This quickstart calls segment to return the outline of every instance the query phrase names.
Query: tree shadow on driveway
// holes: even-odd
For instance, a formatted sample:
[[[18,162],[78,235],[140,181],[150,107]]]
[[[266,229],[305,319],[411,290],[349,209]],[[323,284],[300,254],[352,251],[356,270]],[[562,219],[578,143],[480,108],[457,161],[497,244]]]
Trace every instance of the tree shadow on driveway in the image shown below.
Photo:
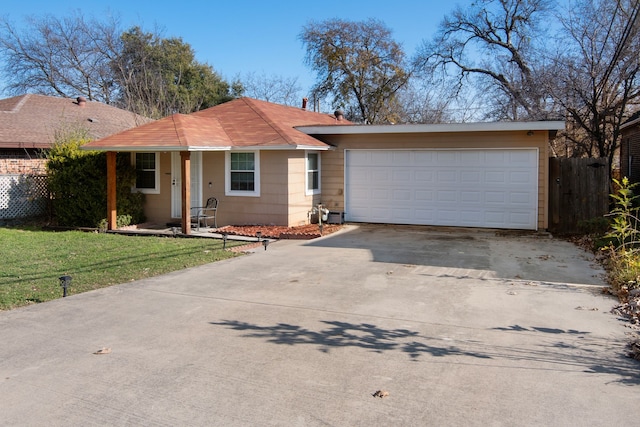
[[[331,348],[344,347],[359,347],[373,352],[380,353],[387,351],[400,351],[409,354],[411,358],[417,358],[422,354],[429,354],[435,357],[440,357],[452,355],[462,355],[483,358],[488,358],[488,356],[463,351],[454,346],[435,346],[414,340],[421,337],[418,332],[405,329],[383,329],[371,324],[362,323],[358,324],[335,321],[321,321],[330,327],[317,332],[299,326],[282,323],[270,326],[263,326],[237,321],[224,320],[219,322],[209,322],[213,325],[223,326],[240,331],[247,331],[242,337],[265,339],[268,343],[291,345],[316,345],[321,352],[329,353]]]
[[[588,332],[570,331],[538,327],[521,327],[491,328],[489,333],[523,333],[535,335],[545,334],[555,339],[549,342],[536,336],[535,340],[525,339],[520,346],[499,345],[477,340],[457,340],[423,335],[419,332],[406,329],[385,329],[372,324],[322,320],[327,327],[317,331],[286,323],[280,323],[265,326],[234,320],[221,320],[209,324],[241,332],[240,338],[261,339],[268,343],[287,346],[304,345],[316,347],[321,353],[330,353],[332,349],[348,347],[360,348],[376,353],[398,352],[406,354],[410,361],[419,362],[423,357],[442,358],[454,358],[447,363],[484,365],[512,369],[525,369],[548,370],[561,372],[576,371],[594,374],[608,374],[616,377],[611,381],[629,385],[640,385],[640,363],[620,355],[613,355],[608,340],[587,337]]]

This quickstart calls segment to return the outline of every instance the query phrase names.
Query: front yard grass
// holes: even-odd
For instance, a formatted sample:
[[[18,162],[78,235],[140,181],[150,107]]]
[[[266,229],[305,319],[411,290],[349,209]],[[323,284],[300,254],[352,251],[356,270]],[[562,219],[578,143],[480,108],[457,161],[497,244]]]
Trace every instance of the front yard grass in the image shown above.
[[[222,240],[205,238],[180,238],[120,235],[74,231],[55,232],[24,228],[0,228],[0,310],[6,310],[34,303],[44,302],[61,297],[63,293],[59,277],[65,275],[73,277],[67,295],[75,294],[217,261],[236,256],[233,252],[222,250]],[[236,246],[241,243],[227,241],[227,247]]]

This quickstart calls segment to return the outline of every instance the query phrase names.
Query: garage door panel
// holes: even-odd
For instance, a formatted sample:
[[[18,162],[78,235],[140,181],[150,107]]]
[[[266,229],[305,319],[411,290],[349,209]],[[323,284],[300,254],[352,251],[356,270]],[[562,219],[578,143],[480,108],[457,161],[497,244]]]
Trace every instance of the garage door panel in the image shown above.
[[[509,193],[509,203],[515,205],[521,205],[530,206],[532,203],[532,196],[530,193],[522,192],[513,192]]]
[[[412,179],[412,175],[411,171],[407,170],[394,170],[392,173],[392,180],[394,184],[405,185],[411,185],[409,184],[413,181]]]
[[[448,170],[440,170],[438,171],[437,172],[437,182],[440,183],[454,183],[458,181],[458,174],[456,171]]]
[[[370,171],[366,171],[363,175],[366,180],[367,184],[371,185],[371,182],[385,182],[391,180],[391,170],[389,169],[382,168]]]
[[[434,200],[434,191],[430,190],[424,190],[420,189],[415,191],[415,200],[418,202],[425,202],[429,201],[429,202]],[[418,206],[420,206],[419,203]]]
[[[503,184],[507,182],[506,173],[503,171],[498,171],[493,170],[485,172],[485,183],[490,185],[493,184]]]
[[[482,200],[482,195],[480,192],[474,191],[462,191],[460,194],[460,201],[463,203],[480,203]]]
[[[434,211],[431,209],[421,209],[419,208],[414,210],[414,218],[419,221],[421,221],[417,223],[422,224],[427,224],[433,221],[434,217]],[[412,222],[408,224],[413,224],[413,222]]]
[[[416,184],[422,187],[430,185],[434,182],[434,173],[430,171],[418,170],[414,172],[414,179]]]
[[[392,161],[391,165],[396,166],[403,166],[411,164],[411,155],[409,151],[393,151],[392,154]]]
[[[345,195],[346,219],[350,221],[409,224],[473,226],[478,227],[535,229],[537,225],[538,182],[536,149],[511,150],[499,149],[495,150],[347,150],[345,168]]]
[[[382,167],[391,165],[392,154],[391,152],[378,151],[374,152],[371,152],[370,157],[371,161],[370,161],[372,165],[377,166],[382,166]]]
[[[414,155],[412,159],[412,165],[416,165],[422,167],[422,166],[437,165],[434,151],[414,151]]]
[[[457,191],[438,191],[436,200],[439,202],[456,202],[458,199],[458,195]]]
[[[404,201],[412,201],[412,192],[408,190],[402,189],[394,189],[396,190],[392,190],[392,197],[393,201],[399,202]]]
[[[391,193],[392,193],[389,189],[383,188],[376,188],[378,189],[373,189],[371,192],[371,199],[375,201],[379,201],[386,202],[390,200],[391,198]]]
[[[437,164],[443,166],[453,166],[457,165],[459,160],[459,156],[455,152],[451,151],[436,151]]]
[[[462,171],[460,174],[460,181],[466,184],[474,184],[480,182],[482,179],[482,173],[479,171]]]
[[[509,179],[510,183],[520,183],[527,184],[531,183],[533,178],[531,173],[524,171],[513,171],[509,173]]]
[[[474,225],[478,226],[482,224],[482,219],[484,216],[482,210],[467,210],[460,213],[460,218],[461,222],[468,226],[474,226]]]

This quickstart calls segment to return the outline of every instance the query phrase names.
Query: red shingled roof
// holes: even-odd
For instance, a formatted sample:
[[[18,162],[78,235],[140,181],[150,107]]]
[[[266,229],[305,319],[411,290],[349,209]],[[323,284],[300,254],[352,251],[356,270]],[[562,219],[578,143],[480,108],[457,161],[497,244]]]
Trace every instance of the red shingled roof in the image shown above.
[[[141,148],[172,151],[183,150],[222,150],[245,147],[274,149],[281,148],[298,148],[302,147],[327,148],[326,144],[295,129],[296,126],[331,125],[339,123],[344,124],[351,123],[344,120],[339,122],[331,115],[312,112],[299,108],[280,105],[245,97],[212,107],[189,115],[177,114],[89,143],[84,147],[91,149],[122,151],[134,151]]]
[[[31,94],[27,94],[0,100],[0,148],[48,148],[54,141],[55,133],[66,128],[78,126],[86,129],[91,137],[96,139],[105,137],[150,121],[149,119],[115,107],[98,102],[86,101],[83,106],[73,99]]]

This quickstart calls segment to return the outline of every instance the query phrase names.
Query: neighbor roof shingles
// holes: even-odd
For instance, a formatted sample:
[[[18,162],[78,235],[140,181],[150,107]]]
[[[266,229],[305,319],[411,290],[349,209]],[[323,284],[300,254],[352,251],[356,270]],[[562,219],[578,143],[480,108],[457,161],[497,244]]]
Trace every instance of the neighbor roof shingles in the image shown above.
[[[100,102],[88,101],[82,107],[74,99],[31,94],[19,96],[0,100],[0,148],[49,148],[54,141],[56,132],[75,127],[86,129],[90,137],[96,139],[105,137],[150,121],[151,120],[135,114]]]
[[[159,120],[88,144],[86,148],[99,149],[130,150],[141,147],[175,150],[188,149],[197,150],[239,148],[244,147],[292,147],[327,147],[324,143],[295,129],[295,126],[329,125],[338,123],[333,116],[248,98],[241,98],[187,115],[177,114]],[[343,124],[350,124],[346,121],[342,121]]]

